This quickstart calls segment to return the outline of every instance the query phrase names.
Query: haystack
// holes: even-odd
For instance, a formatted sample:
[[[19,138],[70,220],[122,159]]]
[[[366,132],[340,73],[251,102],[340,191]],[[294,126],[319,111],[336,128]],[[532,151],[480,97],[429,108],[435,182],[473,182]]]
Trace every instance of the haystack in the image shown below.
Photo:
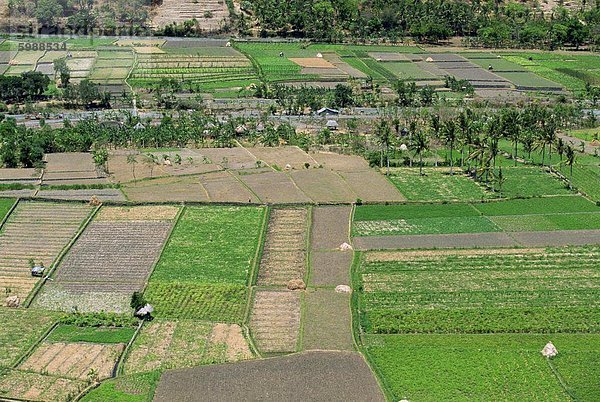
[[[13,308],[18,308],[20,305],[20,300],[18,296],[16,295],[12,295],[14,296],[8,296],[6,299],[6,304],[5,302],[6,307]]]
[[[91,206],[96,207],[101,205],[101,201],[99,200],[97,196],[93,195],[90,199],[89,204]]]
[[[432,57],[429,57],[424,61],[429,62],[433,62],[434,61]]]
[[[288,282],[287,287],[290,290],[302,290],[306,289],[306,285],[303,280],[299,279],[293,279]]]
[[[353,250],[353,247],[349,244],[345,242],[339,246],[339,250],[342,251],[349,251]]]
[[[552,342],[548,342],[542,350],[541,352],[544,357],[550,358],[555,357],[558,353],[557,349],[556,348],[553,344]]]
[[[337,287],[336,285],[335,291],[338,293],[351,293],[352,291],[352,289],[347,285],[338,285]]]

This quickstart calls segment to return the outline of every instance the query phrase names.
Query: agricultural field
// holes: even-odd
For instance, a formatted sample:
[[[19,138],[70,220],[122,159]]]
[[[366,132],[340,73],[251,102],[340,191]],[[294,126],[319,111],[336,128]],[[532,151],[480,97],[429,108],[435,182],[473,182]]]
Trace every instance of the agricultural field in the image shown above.
[[[154,395],[155,389],[160,377],[160,371],[154,371],[143,373],[119,376],[115,378],[104,381],[99,387],[95,388],[85,395],[81,400],[87,402],[122,401],[135,402],[144,402],[151,401]]]
[[[159,370],[192,367],[200,365],[230,362],[248,359],[253,356],[243,335],[240,326],[236,324],[216,324],[188,320],[170,321],[158,319],[145,324],[129,351],[124,368],[125,374],[135,374]]]
[[[39,279],[31,276],[31,264],[42,264],[49,269],[63,249],[72,239],[90,213],[92,208],[82,204],[67,204],[21,201],[8,218],[0,234],[0,280],[7,295],[17,296],[22,304]]]
[[[524,249],[432,251],[426,253],[412,252],[378,252],[363,254],[357,275],[362,291],[359,300],[362,326],[367,333],[380,334],[403,333],[434,333],[563,332],[598,332],[600,323],[597,319],[598,304],[597,283],[600,277],[597,261],[600,251],[597,246],[581,247]]]
[[[261,207],[245,207],[191,206],[185,208],[174,230],[150,279],[145,292],[146,299],[156,307],[157,316],[163,318],[182,318],[208,320],[237,323],[242,321],[246,304],[248,286],[251,272],[254,266],[265,210]]]
[[[600,126],[595,128],[590,128],[582,129],[570,130],[566,133],[570,136],[586,141],[600,141]]]
[[[38,400],[62,402],[70,402],[88,386],[88,382],[80,380],[63,378],[55,376],[9,369],[0,368],[0,397],[15,398],[20,399],[25,398],[33,400]]]
[[[170,232],[178,209],[174,207],[105,207],[100,213],[97,220],[89,225],[58,267],[52,281],[46,284],[36,300],[37,305],[50,309],[70,311],[74,308],[78,311],[110,311],[122,313],[129,311],[129,304],[132,293],[143,289],[155,263],[159,258],[162,247]]]
[[[562,401],[571,400],[572,396],[581,401],[593,401],[600,391],[597,376],[598,334],[504,334],[494,335],[421,334],[415,335],[366,336],[366,347],[376,367],[383,375],[395,400],[403,399],[424,401],[457,400],[529,400]],[[548,340],[552,340],[560,354],[549,362],[539,353]],[[571,396],[562,388],[550,365],[554,367],[565,382]]]
[[[356,208],[353,225],[353,236],[411,235],[427,234],[478,233],[503,231],[510,232],[600,229],[600,209],[587,199],[577,196],[561,196],[467,204],[385,205],[364,205]]]
[[[15,201],[14,199],[0,199],[0,223],[4,219],[12,207],[14,205]]]

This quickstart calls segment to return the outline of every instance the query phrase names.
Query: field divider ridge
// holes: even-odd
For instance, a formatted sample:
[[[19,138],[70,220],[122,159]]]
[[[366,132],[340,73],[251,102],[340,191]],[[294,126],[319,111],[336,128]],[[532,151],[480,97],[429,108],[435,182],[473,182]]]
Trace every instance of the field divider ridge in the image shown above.
[[[16,369],[29,357],[31,356],[36,348],[47,339],[50,334],[54,329],[60,325],[59,321],[56,321],[37,341],[28,348],[26,352],[22,354],[11,368]]]
[[[132,337],[125,347],[114,367],[112,373],[112,379],[123,374],[124,367],[124,363],[130,351],[131,347],[139,334],[146,320],[141,320],[137,328]]]
[[[20,198],[17,198],[11,207],[7,212],[6,214],[0,222],[0,233],[2,229],[12,213],[16,208],[19,202],[20,202]]]
[[[552,363],[551,359],[547,357],[546,356],[546,360],[551,370],[559,383],[561,387],[565,392],[573,401],[577,401],[579,400],[570,390],[559,371],[558,371]]]
[[[101,208],[102,204],[93,209],[86,220],[81,225],[76,233],[69,242],[63,248],[49,268],[48,272],[42,280],[37,282],[35,286],[32,290],[23,304],[27,308],[29,307],[47,280],[50,279],[66,255],[72,247],[81,236]]]

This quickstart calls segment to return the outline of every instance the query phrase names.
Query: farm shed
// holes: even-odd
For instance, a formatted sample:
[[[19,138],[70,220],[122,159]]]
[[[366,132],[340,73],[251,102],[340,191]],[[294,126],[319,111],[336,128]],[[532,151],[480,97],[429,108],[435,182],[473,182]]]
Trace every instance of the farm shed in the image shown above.
[[[340,110],[325,107],[318,110],[317,113],[320,116],[329,116],[338,115],[340,114]]]
[[[338,125],[337,121],[333,120],[328,120],[326,124],[326,127],[331,130],[336,130],[338,129]]]

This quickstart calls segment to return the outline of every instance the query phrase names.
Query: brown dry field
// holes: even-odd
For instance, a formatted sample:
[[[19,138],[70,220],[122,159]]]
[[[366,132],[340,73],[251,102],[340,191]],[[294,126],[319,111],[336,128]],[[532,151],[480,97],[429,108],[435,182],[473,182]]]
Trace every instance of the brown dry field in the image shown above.
[[[285,169],[286,165],[290,165],[292,169],[305,169],[305,163],[309,163],[311,167],[315,167],[317,163],[311,156],[296,146],[284,146],[282,147],[257,147],[245,148],[250,152],[259,160],[263,161],[270,165],[277,165],[280,169]]]
[[[338,173],[345,181],[357,196],[362,200],[372,202],[394,201],[396,202],[405,201],[406,199],[397,189],[394,185],[387,180],[383,175],[373,170],[369,170],[358,172],[340,172]]]
[[[139,202],[151,202],[168,201],[172,202],[189,201],[210,201],[207,192],[204,186],[200,183],[201,179],[199,176],[186,176],[184,177],[166,177],[129,183],[122,186],[122,190],[129,200]]]
[[[234,364],[199,367],[190,369],[167,371],[162,375],[155,394],[154,402],[188,402],[197,401],[200,394],[205,400],[234,402],[241,401],[342,401],[350,402],[359,401],[383,402],[385,399],[373,374],[361,354],[353,352],[312,351],[287,356],[256,360]]]
[[[311,267],[310,284],[313,286],[325,286],[350,285],[350,268],[352,264],[353,257],[353,253],[349,251],[344,252],[340,251],[313,251],[311,254]]]
[[[356,202],[357,196],[341,178],[335,172],[324,169],[309,169],[305,170],[290,171],[289,175],[298,187],[314,201],[318,203],[337,202]]]
[[[329,152],[316,152],[309,155],[325,168],[340,171],[361,171],[370,169],[366,160],[358,156],[349,155],[345,155]]]
[[[57,200],[77,200],[88,201],[93,197],[95,197],[102,202],[107,201],[125,201],[126,199],[120,189],[115,189],[107,188],[105,189],[93,189],[71,190],[46,190],[42,189],[36,193],[36,198],[41,198]]]
[[[260,351],[266,353],[293,352],[297,349],[299,337],[301,316],[301,296],[300,292],[284,291],[257,290],[254,296],[254,302],[249,326],[256,345]]]
[[[343,242],[349,243],[350,239],[349,235],[350,231],[350,222],[352,210],[351,206],[341,206],[337,207],[319,207],[313,208],[312,226],[311,247],[314,250],[337,250]]]
[[[45,155],[46,167],[46,172],[96,172],[92,155],[89,153],[51,153]]]
[[[367,78],[367,74],[351,66],[347,63],[343,61],[341,57],[335,53],[324,53],[323,55],[326,60],[332,64],[338,69],[347,74],[353,78]]]
[[[238,175],[239,179],[259,197],[264,203],[307,203],[311,201],[293,182],[286,173],[273,171],[261,171],[260,173],[242,174]]]
[[[146,156],[138,153],[136,157],[138,163],[135,164],[135,174],[136,180],[152,178],[159,178],[169,176],[177,176],[199,174],[221,170],[220,165],[209,163],[203,163],[201,155],[195,154],[194,161],[191,163],[183,157],[187,154],[183,150],[180,154],[184,159],[180,165],[172,163],[172,166],[165,166],[161,161],[161,164],[146,162],[150,159]],[[111,178],[114,182],[123,183],[128,183],[134,181],[132,164],[127,163],[127,154],[120,153],[110,155],[108,166]],[[172,158],[175,153],[165,153]],[[156,156],[162,157],[161,154]]]
[[[215,172],[199,176],[200,182],[208,195],[208,199],[213,202],[239,202],[243,203],[250,202],[256,203],[261,201],[230,172]]]
[[[219,29],[226,21],[229,17],[229,12],[225,1],[219,0],[164,0],[160,6],[153,10],[152,26],[157,27],[163,27],[174,22],[181,24],[185,22],[193,19],[197,20],[201,29],[205,31],[214,31]],[[212,16],[209,19],[204,16],[205,11],[210,11]]]
[[[124,221],[147,220],[173,220],[177,215],[179,208],[174,206],[135,206],[133,207],[103,207],[94,219],[97,221]]]
[[[255,168],[257,160],[246,148],[236,147],[234,148],[205,148],[194,150],[198,153],[207,157],[214,164],[223,165],[225,164],[228,169],[242,169]],[[225,163],[224,158],[226,159],[226,163]]]
[[[126,360],[125,369],[127,374],[150,371],[160,368],[181,368],[221,362],[231,362],[249,359],[253,356],[238,324],[216,324],[183,320],[171,321],[156,320],[145,324],[139,336],[134,343]]]
[[[41,176],[41,171],[33,168],[0,168],[0,181],[26,180],[27,181],[39,179]]]
[[[263,254],[259,269],[257,284],[261,286],[266,285],[277,285],[286,286],[291,279],[304,279],[306,268],[306,244],[308,211],[304,208],[299,209],[273,209],[269,220]]]
[[[103,344],[81,343],[65,343],[61,342],[55,343],[44,342],[20,365],[19,369],[32,371],[44,374],[50,374],[75,379],[86,379],[88,374],[91,369],[97,370],[100,379],[105,379],[111,377],[115,365],[125,346],[124,344]]]
[[[30,372],[24,372],[16,370],[10,370],[6,375],[0,376],[0,397],[19,398],[19,400],[40,401],[67,402],[72,401],[73,395],[79,394],[87,385],[85,381],[57,377]]]
[[[522,255],[534,253],[536,254],[545,253],[545,248],[535,248],[533,249],[484,249],[462,250],[430,250],[408,251],[389,251],[371,252],[365,255],[365,261],[369,262],[378,261],[384,262],[387,261],[410,261],[417,258],[436,256],[464,256],[487,255]]]
[[[335,69],[336,67],[331,63],[323,58],[313,57],[315,58],[289,58],[289,60],[293,62],[302,67],[313,68]]]
[[[29,265],[29,259],[34,259],[36,263],[43,262],[45,267],[50,267],[56,257],[72,238],[90,212],[92,208],[79,204],[62,204],[39,202],[20,202],[12,213],[4,226],[0,235],[0,281],[3,289],[10,289],[12,295],[17,295],[23,301],[40,278],[32,277]]]
[[[305,299],[305,307],[306,311],[303,326],[303,350],[346,350],[350,351],[354,350],[352,335],[350,301],[350,294],[346,293],[338,293],[333,289],[313,289],[306,292]],[[349,271],[349,264],[346,269]]]

